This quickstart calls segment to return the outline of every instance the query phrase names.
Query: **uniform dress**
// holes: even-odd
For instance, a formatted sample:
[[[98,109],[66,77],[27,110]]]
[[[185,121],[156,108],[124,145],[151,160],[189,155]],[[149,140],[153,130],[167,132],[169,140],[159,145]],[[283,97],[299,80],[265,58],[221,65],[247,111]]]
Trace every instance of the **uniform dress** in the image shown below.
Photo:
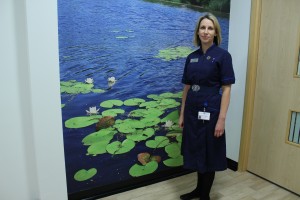
[[[191,85],[190,89],[187,94],[184,112],[184,123],[182,143],[182,152],[184,159],[183,168],[195,170],[202,173],[206,172],[219,171],[227,169],[226,150],[225,133],[219,138],[214,137],[215,127],[219,116],[222,93],[221,86],[235,83],[235,78],[232,63],[231,55],[225,50],[213,44],[204,54],[200,48],[187,56],[182,79],[182,84]],[[198,111],[210,112],[210,120],[198,120]]]

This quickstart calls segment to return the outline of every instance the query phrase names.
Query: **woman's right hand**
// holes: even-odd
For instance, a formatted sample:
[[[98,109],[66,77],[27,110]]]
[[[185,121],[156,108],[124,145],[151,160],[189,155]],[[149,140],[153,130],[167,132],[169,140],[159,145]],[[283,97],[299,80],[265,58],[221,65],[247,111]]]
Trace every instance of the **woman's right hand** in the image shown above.
[[[181,114],[178,121],[178,124],[181,129],[182,128],[184,127],[184,118]]]

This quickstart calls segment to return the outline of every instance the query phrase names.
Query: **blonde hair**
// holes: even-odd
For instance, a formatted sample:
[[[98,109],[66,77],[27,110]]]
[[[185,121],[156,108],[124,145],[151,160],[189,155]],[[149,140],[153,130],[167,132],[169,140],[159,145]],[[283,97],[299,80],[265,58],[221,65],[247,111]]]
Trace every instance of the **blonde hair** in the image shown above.
[[[206,14],[200,17],[196,25],[194,33],[194,40],[193,42],[195,46],[201,46],[201,42],[198,33],[201,21],[204,19],[208,19],[212,21],[213,22],[216,34],[215,38],[214,36],[214,41],[213,41],[217,46],[220,45],[221,41],[222,41],[221,30],[220,25],[217,19],[214,15],[210,13],[206,13]]]

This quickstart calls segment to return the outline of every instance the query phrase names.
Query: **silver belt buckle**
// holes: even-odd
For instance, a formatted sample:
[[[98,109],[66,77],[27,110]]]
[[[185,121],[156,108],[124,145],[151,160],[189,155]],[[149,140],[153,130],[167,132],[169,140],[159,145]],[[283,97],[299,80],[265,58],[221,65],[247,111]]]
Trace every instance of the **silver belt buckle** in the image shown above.
[[[200,90],[200,86],[198,85],[192,85],[192,91],[197,92]]]

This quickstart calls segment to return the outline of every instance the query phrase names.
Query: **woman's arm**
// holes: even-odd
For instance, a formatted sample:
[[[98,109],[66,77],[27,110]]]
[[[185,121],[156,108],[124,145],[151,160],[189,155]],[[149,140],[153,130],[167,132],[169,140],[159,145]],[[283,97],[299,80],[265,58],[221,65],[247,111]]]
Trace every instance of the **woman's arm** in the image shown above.
[[[225,85],[223,86],[222,87],[222,93],[221,104],[219,116],[215,129],[214,137],[219,137],[223,135],[224,134],[225,126],[225,120],[226,116],[230,101],[231,85]]]
[[[190,85],[185,85],[183,89],[182,101],[180,114],[179,121],[178,123],[180,128],[183,128],[184,124],[184,112],[185,104],[187,93],[190,88]]]

